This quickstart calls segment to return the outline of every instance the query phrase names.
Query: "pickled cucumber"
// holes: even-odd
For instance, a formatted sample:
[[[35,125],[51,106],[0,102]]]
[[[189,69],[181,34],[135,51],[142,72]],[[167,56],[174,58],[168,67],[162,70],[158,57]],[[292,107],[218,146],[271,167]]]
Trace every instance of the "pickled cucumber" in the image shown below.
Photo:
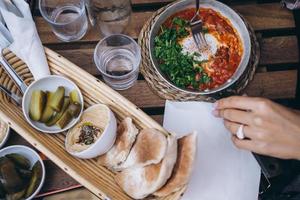
[[[25,198],[27,198],[33,194],[33,193],[38,187],[42,178],[42,166],[40,162],[38,160],[34,165],[32,169],[32,176],[28,187],[26,191]]]
[[[40,121],[44,123],[48,121],[53,115],[55,111],[54,111],[50,105],[51,99],[54,95],[54,93],[52,92],[47,91],[46,94],[47,92],[47,98],[46,105],[41,118]]]
[[[80,100],[79,95],[77,91],[78,90],[72,90],[69,95],[71,103],[74,104],[80,104],[81,103]]]
[[[62,116],[68,107],[70,103],[70,98],[68,97],[64,97],[63,105],[60,112],[55,112],[57,113],[53,115],[51,119],[47,122],[46,123],[47,126],[51,126],[55,125],[55,124]]]
[[[20,168],[27,170],[29,170],[31,166],[30,161],[28,159],[21,155],[16,153],[10,153],[12,154],[8,154],[4,156],[6,157],[12,161],[16,165]]]
[[[77,104],[71,103],[68,108],[68,111],[72,116],[73,117],[75,118],[78,117],[79,113],[80,115],[81,108],[81,104]]]
[[[46,96],[44,92],[40,90],[36,90],[34,91],[33,92],[31,98],[29,110],[29,116],[32,120],[37,121],[39,121],[42,115],[45,105]]]
[[[6,158],[4,159],[2,159],[0,165],[0,180],[3,186],[5,191],[10,194],[12,194],[20,191],[24,189],[26,186],[16,170],[16,166],[10,159]]]
[[[24,190],[26,189],[22,190],[16,193],[7,195],[6,198],[8,200],[20,200],[25,199],[22,197],[24,197],[26,190]]]
[[[68,111],[67,109],[62,116],[56,123],[57,126],[62,129],[71,121],[73,117],[72,116]]]
[[[55,111],[60,112],[63,106],[65,90],[65,88],[61,86],[59,86],[53,95],[49,103],[50,107],[55,110]]]

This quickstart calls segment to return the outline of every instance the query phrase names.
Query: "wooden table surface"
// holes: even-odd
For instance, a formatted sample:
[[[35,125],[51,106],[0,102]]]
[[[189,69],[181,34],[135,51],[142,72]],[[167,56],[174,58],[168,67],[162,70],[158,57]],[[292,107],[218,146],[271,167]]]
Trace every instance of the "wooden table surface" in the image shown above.
[[[258,69],[254,79],[249,85],[245,91],[249,96],[259,96],[269,98],[293,107],[300,107],[299,88],[297,93],[297,72],[299,66],[299,58],[298,37],[300,34],[300,16],[299,11],[293,12],[281,7],[279,1],[261,0],[254,1],[248,0],[228,0],[223,1],[244,16],[253,27],[259,40],[261,51],[261,57]],[[67,43],[58,40],[52,32],[48,24],[41,16],[37,8],[37,0],[32,0],[31,4],[35,22],[41,39],[44,45],[54,50],[95,76],[101,78],[93,61],[93,52],[97,43],[101,38],[99,30],[91,27],[85,37],[79,41]],[[153,93],[147,85],[143,77],[139,75],[139,79],[133,87],[120,93],[142,109],[160,123],[162,122],[165,101]],[[132,19],[126,33],[136,40],[142,27],[151,14],[161,7],[173,1],[171,0],[132,0],[133,13],[132,14]],[[47,171],[47,182],[44,187],[44,191],[76,185],[76,182],[57,167],[50,161],[46,161]],[[8,144],[27,144],[22,138],[13,132]]]

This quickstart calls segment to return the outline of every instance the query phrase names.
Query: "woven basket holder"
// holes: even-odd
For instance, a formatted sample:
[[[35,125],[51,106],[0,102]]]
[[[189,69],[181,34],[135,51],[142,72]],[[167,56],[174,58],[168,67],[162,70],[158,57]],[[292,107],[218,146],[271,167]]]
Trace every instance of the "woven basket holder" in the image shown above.
[[[252,28],[246,20],[242,17],[243,20],[249,32],[251,40],[251,53],[248,65],[246,69],[239,79],[236,82],[226,89],[222,91],[212,95],[206,95],[194,94],[187,92],[181,91],[177,89],[169,83],[161,78],[155,68],[152,64],[150,57],[149,46],[149,41],[148,43],[150,32],[152,27],[155,23],[162,12],[173,4],[170,4],[155,12],[152,16],[146,23],[143,27],[140,33],[138,40],[140,46],[142,50],[142,55],[141,72],[150,88],[158,95],[163,99],[181,101],[203,101],[212,102],[218,99],[229,96],[241,94],[248,84],[253,78],[257,67],[259,62],[260,54],[260,50],[258,41]]]

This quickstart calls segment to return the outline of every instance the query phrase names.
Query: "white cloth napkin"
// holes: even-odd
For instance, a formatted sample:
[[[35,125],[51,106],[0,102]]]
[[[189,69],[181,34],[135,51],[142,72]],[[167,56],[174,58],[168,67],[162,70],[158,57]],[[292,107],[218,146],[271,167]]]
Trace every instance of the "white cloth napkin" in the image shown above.
[[[32,17],[29,5],[23,0],[1,0],[0,2],[1,22],[3,23],[0,27],[0,34],[10,34],[7,39],[8,41],[13,42],[7,47],[26,63],[34,77],[35,81],[50,74],[48,65],[43,46],[37,32],[35,24]],[[4,30],[4,22],[10,32]]]
[[[197,102],[176,102],[166,101],[164,120],[164,126],[167,131],[176,133],[178,137],[182,136],[193,131],[197,131],[198,136],[197,157],[195,164],[193,173],[186,192],[181,200],[258,200],[260,176],[260,168],[257,162],[251,153],[246,151],[240,150],[235,147],[231,141],[231,135],[225,128],[221,119],[217,119],[211,114],[213,107],[211,103]]]

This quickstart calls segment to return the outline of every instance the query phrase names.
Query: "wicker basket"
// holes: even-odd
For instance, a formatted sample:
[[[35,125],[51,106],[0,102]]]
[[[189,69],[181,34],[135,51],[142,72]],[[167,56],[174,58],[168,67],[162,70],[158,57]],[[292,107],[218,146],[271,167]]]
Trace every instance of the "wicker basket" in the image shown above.
[[[99,165],[95,159],[83,160],[77,159],[69,154],[65,151],[65,134],[48,134],[42,133],[32,128],[26,121],[23,115],[21,107],[17,106],[5,95],[0,92],[0,118],[6,122],[19,134],[31,144],[44,154],[63,170],[101,199],[106,200],[131,200],[114,181],[114,174],[106,168]],[[73,81],[80,89],[84,97],[85,108],[98,103],[107,104],[115,114],[119,122],[126,117],[131,117],[138,129],[149,128],[155,128],[166,134],[168,133],[154,120],[125,98],[96,78],[58,54],[48,49],[45,49],[51,73],[57,75],[63,76]],[[29,84],[34,80],[28,68],[20,59],[10,52],[4,52],[5,57],[8,61],[27,84]],[[0,66],[0,84],[4,86],[15,93],[20,94],[14,83],[8,76]],[[178,200],[185,189],[184,187],[181,190],[169,196],[161,200]]]
[[[195,94],[183,91],[177,89],[172,85],[168,82],[161,78],[157,71],[153,65],[150,59],[149,44],[149,37],[152,26],[153,26],[162,12],[167,8],[173,4],[167,6],[162,8],[153,14],[143,27],[139,36],[138,41],[142,49],[142,57],[141,72],[149,86],[159,96],[164,99],[182,101],[213,101],[220,98],[236,94],[240,94],[243,90],[253,78],[257,67],[259,62],[260,55],[260,51],[259,44],[257,40],[254,32],[252,28],[246,20],[242,18],[245,23],[250,35],[252,48],[251,50],[251,54],[247,68],[238,80],[228,88],[218,93],[211,95],[203,95]]]

